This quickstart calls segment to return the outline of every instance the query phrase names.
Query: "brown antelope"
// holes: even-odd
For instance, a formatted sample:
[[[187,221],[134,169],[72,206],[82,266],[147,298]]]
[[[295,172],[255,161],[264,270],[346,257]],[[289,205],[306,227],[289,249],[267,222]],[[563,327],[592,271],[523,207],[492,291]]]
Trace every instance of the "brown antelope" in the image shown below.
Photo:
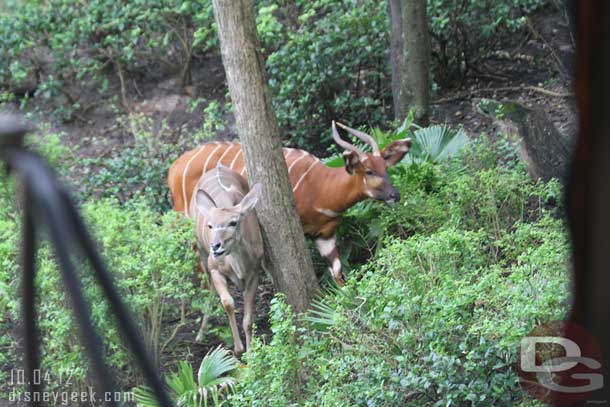
[[[218,293],[228,317],[234,341],[234,353],[239,354],[244,352],[235,317],[234,301],[228,290],[227,280],[231,281],[243,294],[244,304],[243,327],[246,339],[246,349],[250,344],[252,333],[252,318],[255,302],[255,296],[263,259],[263,242],[257,218],[253,210],[260,195],[261,185],[256,183],[249,192],[247,182],[237,172],[221,166],[203,174],[194,188],[189,210],[190,217],[195,218],[196,235],[201,267],[208,272],[212,286]],[[204,323],[203,322],[196,340],[202,339]]]
[[[325,165],[316,157],[302,150],[287,148],[283,150],[299,214],[305,233],[315,239],[319,252],[331,264],[330,271],[339,285],[344,285],[341,264],[336,244],[335,232],[340,222],[342,213],[359,201],[370,198],[392,204],[399,201],[401,195],[391,183],[387,174],[387,168],[401,161],[411,146],[411,140],[408,138],[392,142],[381,151],[372,137],[367,134],[337,123],[341,127],[371,146],[372,153],[363,152],[353,145],[341,139],[333,120],[332,127],[333,137],[337,144],[345,149],[343,155],[345,163],[344,168],[331,168]],[[185,203],[189,201],[194,186],[201,174],[221,164],[247,176],[240,144],[235,142],[211,142],[185,153],[173,163],[169,170],[168,182],[172,195],[174,209],[188,215]]]

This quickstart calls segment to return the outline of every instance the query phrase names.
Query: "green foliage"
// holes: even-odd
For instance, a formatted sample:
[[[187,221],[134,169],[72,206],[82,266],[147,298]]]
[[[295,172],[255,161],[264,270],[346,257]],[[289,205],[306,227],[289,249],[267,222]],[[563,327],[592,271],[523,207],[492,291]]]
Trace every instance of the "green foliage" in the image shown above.
[[[560,192],[555,180],[547,184],[531,182],[521,165],[505,165],[493,144],[484,140],[469,145],[461,154],[448,161],[411,163],[391,176],[404,199],[393,208],[367,203],[374,214],[364,212],[363,205],[350,211],[347,221],[363,230],[377,230],[370,262],[350,272],[346,287],[332,291],[315,303],[298,328],[290,310],[278,299],[271,309],[271,323],[275,338],[265,346],[257,341],[247,355],[248,366],[231,402],[235,405],[363,406],[532,405],[530,401],[523,399],[515,369],[519,341],[536,323],[563,318],[567,309],[569,279],[566,266],[569,253],[565,227],[549,207],[549,200],[556,200]]]
[[[38,83],[36,94],[47,99],[54,98],[57,110],[63,115],[62,119],[71,119],[73,111],[82,108],[79,98],[70,88],[70,84],[86,80],[95,84],[104,91],[108,90],[108,73],[112,72],[123,83],[131,72],[145,70],[154,64],[160,64],[179,75],[183,84],[189,84],[191,80],[191,66],[194,58],[201,55],[217,45],[212,23],[213,17],[211,2],[141,0],[127,3],[104,0],[95,0],[84,3],[73,0],[51,0],[39,4],[28,2],[20,6],[14,15],[3,15],[0,20],[0,87],[18,88],[27,78],[34,78]]]
[[[405,161],[407,162],[416,161],[433,161],[446,160],[453,156],[457,155],[469,142],[468,136],[461,130],[454,131],[446,125],[436,125],[415,131],[414,136],[413,143]]]
[[[546,4],[547,0],[515,0],[505,1],[483,0],[469,0],[458,2],[451,0],[432,0],[427,2],[428,16],[430,20],[430,29],[433,48],[434,73],[437,81],[444,83],[458,78],[469,70],[477,70],[476,65],[478,61],[487,57],[488,52],[494,50],[500,42],[516,32],[526,24],[526,14]]]
[[[76,161],[75,148],[66,142],[64,133],[60,132],[52,131],[50,125],[46,123],[40,123],[36,133],[29,135],[27,141],[27,145],[45,158],[51,167],[61,174],[68,174],[71,167]]]
[[[10,331],[10,317],[16,313],[19,309],[18,299],[12,294],[19,289],[18,284],[20,283],[14,278],[16,277],[19,263],[18,252],[18,246],[19,230],[16,217],[12,211],[12,203],[9,198],[14,190],[7,180],[3,170],[0,170],[0,366],[4,366],[9,360],[10,351],[12,347],[12,343],[9,337],[5,332]],[[0,373],[0,382],[4,382],[5,374],[2,370]]]
[[[289,305],[287,305],[281,293],[272,300],[269,318],[272,326],[273,338],[267,346],[255,335],[252,340],[251,346],[245,356],[247,364],[240,382],[236,385],[235,394],[230,397],[231,404],[238,406],[283,407],[293,405],[297,402],[298,398],[300,377],[298,373],[304,354],[300,352],[296,334],[295,317]]]
[[[215,407],[224,405],[223,395],[233,389],[237,379],[235,375],[236,370],[239,366],[239,361],[227,350],[219,346],[209,352],[202,360],[196,380],[191,365],[183,361],[178,363],[178,371],[170,374],[166,379],[172,397],[179,406],[193,407],[208,406],[208,400],[212,401]],[[150,388],[143,386],[133,390],[139,407],[156,407],[158,404]]]
[[[270,85],[274,96],[274,105],[281,127],[288,130],[291,144],[312,150],[330,140],[329,125],[332,120],[339,118],[347,123],[360,123],[365,122],[375,125],[381,124],[386,116],[383,100],[390,96],[388,63],[388,21],[385,2],[367,0],[359,2],[322,0],[312,2],[298,0],[276,12],[283,18],[277,19],[269,14],[274,2],[265,2],[259,13],[259,28],[264,48],[273,50],[267,58],[267,68],[270,75]],[[285,21],[283,33],[279,27],[280,21]],[[299,14],[295,19],[291,14],[295,11]],[[272,43],[279,38],[279,44]]]
[[[111,200],[85,204],[83,209],[100,245],[100,249],[115,277],[115,282],[144,333],[144,337],[149,349],[156,358],[165,351],[171,339],[166,321],[181,318],[181,304],[190,306],[191,300],[204,294],[191,282],[196,265],[195,253],[192,249],[192,224],[185,219],[177,218],[172,212],[162,216],[151,210],[145,202],[133,202],[129,208],[122,208]],[[79,341],[78,336],[64,292],[60,274],[49,246],[44,243],[38,253],[37,293],[45,300],[39,305],[39,326],[43,340],[43,366],[47,371],[62,372],[71,375],[74,390],[83,389],[87,382],[87,362]],[[87,267],[83,265],[77,268],[82,271],[83,286],[91,307],[91,317],[98,330],[102,335],[109,360],[121,380],[134,376],[133,365],[123,346],[114,322],[109,316],[109,306],[102,299],[102,294]],[[9,315],[15,320],[19,319],[17,304],[19,299],[16,252],[16,241],[19,237],[18,228],[10,218],[1,217],[2,227],[0,233],[11,233],[11,239],[1,240],[0,249],[2,260],[0,271],[0,289],[9,293],[8,297],[1,300],[0,315]]]
[[[93,92],[113,90],[124,104],[130,95],[130,78],[136,74],[156,75],[160,71],[174,73],[183,85],[191,84],[191,66],[207,53],[219,51],[211,1],[163,0],[139,0],[125,4],[107,0],[93,0],[82,4],[74,0],[50,0],[45,2],[30,2],[10,6],[14,13],[0,16],[0,88],[13,90],[28,82],[36,82],[36,95],[51,101],[60,119],[73,120],[75,110],[90,108],[83,105],[73,84],[87,82]],[[356,1],[348,0],[266,0],[257,3],[257,28],[266,60],[276,114],[290,144],[313,150],[331,140],[328,130],[330,120],[339,119],[354,125],[365,123],[371,126],[383,125],[390,113],[389,20],[387,3],[373,0]],[[449,84],[468,70],[476,70],[478,59],[484,59],[502,40],[523,27],[526,14],[545,4],[547,0],[513,0],[506,2],[471,0],[460,2],[449,0],[435,0],[427,2],[433,45],[433,75],[439,84]]]
[[[140,197],[148,203],[149,207],[160,212],[170,209],[170,201],[166,182],[168,169],[171,164],[178,156],[178,150],[175,145],[164,142],[164,135],[170,131],[167,122],[163,122],[160,126],[156,126],[152,119],[137,115],[130,115],[120,123],[133,137],[131,145],[125,145],[120,149],[105,157],[88,158],[83,160],[82,167],[85,177],[80,187],[83,199],[96,198],[116,198],[122,203],[128,203],[133,197]]]

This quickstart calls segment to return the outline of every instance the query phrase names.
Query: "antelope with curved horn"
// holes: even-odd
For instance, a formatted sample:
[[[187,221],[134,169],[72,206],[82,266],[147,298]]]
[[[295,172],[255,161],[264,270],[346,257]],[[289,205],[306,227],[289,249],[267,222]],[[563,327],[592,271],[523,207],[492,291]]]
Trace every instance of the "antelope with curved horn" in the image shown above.
[[[387,173],[387,168],[401,161],[411,146],[411,140],[408,138],[392,142],[381,151],[375,141],[370,135],[338,123],[339,126],[372,147],[372,153],[366,153],[341,138],[333,120],[332,132],[335,142],[345,150],[343,156],[345,164],[344,168],[332,168],[325,165],[316,157],[303,150],[287,148],[283,150],[298,211],[305,233],[315,239],[319,252],[330,264],[330,271],[339,285],[343,285],[342,268],[336,244],[335,232],[340,222],[342,213],[359,201],[370,198],[392,204],[399,201],[401,195],[391,183]],[[240,144],[235,142],[211,142],[185,153],[173,163],[169,170],[168,183],[172,196],[174,209],[189,215],[185,203],[189,202],[194,186],[201,175],[221,164],[234,170],[242,175],[247,176]]]

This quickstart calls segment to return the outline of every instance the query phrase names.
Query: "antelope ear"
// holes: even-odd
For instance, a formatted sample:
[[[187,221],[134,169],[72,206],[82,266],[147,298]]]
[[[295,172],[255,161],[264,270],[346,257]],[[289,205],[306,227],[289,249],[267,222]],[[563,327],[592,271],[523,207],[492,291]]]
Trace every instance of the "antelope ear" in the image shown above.
[[[209,194],[202,190],[198,188],[196,195],[196,204],[197,208],[202,215],[206,215],[211,209],[217,207],[213,199]]]
[[[361,161],[360,156],[357,152],[351,151],[344,151],[343,154],[343,158],[345,163],[345,167],[346,171],[350,174],[353,174],[358,165],[360,165]]]
[[[385,161],[388,166],[392,166],[396,164],[401,161],[409,150],[412,144],[411,138],[406,138],[404,139],[395,141],[386,146],[381,152],[381,154]]]
[[[253,210],[257,203],[259,199],[262,189],[262,185],[259,183],[255,183],[251,188],[249,192],[244,197],[239,205],[240,209],[241,216],[245,216]]]

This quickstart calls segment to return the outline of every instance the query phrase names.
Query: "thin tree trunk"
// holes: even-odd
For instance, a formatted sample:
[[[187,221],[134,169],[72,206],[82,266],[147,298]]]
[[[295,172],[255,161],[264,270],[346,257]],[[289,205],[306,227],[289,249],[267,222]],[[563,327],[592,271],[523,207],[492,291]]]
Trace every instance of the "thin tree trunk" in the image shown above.
[[[298,313],[305,310],[318,289],[318,285],[300,221],[298,216],[286,165],[283,156],[279,129],[268,86],[263,59],[255,23],[253,0],[214,0],[213,5],[220,40],[222,56],[242,147],[250,182],[262,182],[264,187],[257,212],[265,237],[267,254],[271,264],[271,272],[276,289],[286,294],[288,301]]]
[[[402,14],[402,0],[389,0],[390,21],[391,23],[390,41],[392,80],[392,90],[394,110],[394,119],[402,121],[407,116],[409,108],[406,104],[403,94],[404,88],[402,81],[405,75],[404,68],[404,44]]]
[[[427,125],[429,120],[430,98],[430,80],[429,76],[430,58],[430,37],[428,29],[426,6],[426,0],[389,0],[391,23],[391,52],[392,84],[395,119],[402,121],[407,115],[410,109],[414,108],[415,120],[419,125]]]

